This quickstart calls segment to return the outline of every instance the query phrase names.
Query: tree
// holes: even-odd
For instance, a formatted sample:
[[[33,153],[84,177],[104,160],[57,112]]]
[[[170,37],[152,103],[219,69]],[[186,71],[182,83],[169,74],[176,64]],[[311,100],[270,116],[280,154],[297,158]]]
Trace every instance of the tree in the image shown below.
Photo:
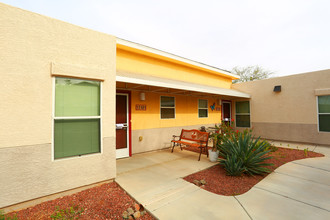
[[[241,77],[239,78],[241,79],[233,80],[233,83],[244,82],[258,80],[269,78],[269,76],[273,74],[274,73],[270,71],[262,68],[257,65],[255,66],[239,67],[235,67],[232,69],[232,73],[236,74]]]

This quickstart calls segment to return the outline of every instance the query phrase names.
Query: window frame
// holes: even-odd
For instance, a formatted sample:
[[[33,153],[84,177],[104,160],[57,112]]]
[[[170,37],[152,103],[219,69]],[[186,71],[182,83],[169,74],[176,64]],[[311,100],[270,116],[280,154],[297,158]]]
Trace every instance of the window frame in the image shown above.
[[[160,119],[164,120],[169,119],[176,119],[176,98],[174,96],[170,96],[162,95],[160,97],[159,103],[160,101]],[[162,107],[162,97],[169,97],[174,99],[174,107]],[[162,113],[161,115],[162,111],[162,108],[167,109],[174,109],[174,117],[172,118],[162,118]]]
[[[321,133],[330,133],[330,131],[320,131],[320,117],[318,116],[323,115],[330,115],[330,111],[329,113],[320,113],[319,110],[319,97],[322,96],[329,96],[330,98],[330,95],[320,95],[316,96],[317,114],[317,118],[318,132]]]
[[[208,99],[198,99],[198,113],[197,111],[198,115],[198,118],[208,118],[209,116],[208,103]],[[206,109],[207,111],[207,116],[205,117],[201,117],[199,113],[199,110],[205,110]],[[207,104],[206,103],[206,108],[203,108],[200,107],[200,100],[205,100]]]
[[[51,158],[52,162],[54,162],[64,160],[77,159],[77,158],[93,156],[104,153],[103,152],[103,138],[102,140],[103,135],[102,128],[103,128],[102,123],[102,93],[103,95],[102,88],[102,81],[98,80],[88,79],[82,79],[71,77],[54,76],[53,78],[52,76],[52,143]],[[76,79],[81,80],[95,81],[99,82],[100,88],[99,86],[100,92],[100,98],[99,102],[100,108],[100,112],[99,116],[55,116],[56,102],[55,104],[56,92],[56,78]],[[60,158],[55,158],[55,120],[75,120],[75,119],[79,120],[80,119],[99,119],[100,129],[99,135],[100,141],[100,150],[101,151],[92,153],[72,156]]]
[[[241,101],[235,101],[235,126],[238,128],[251,128],[251,105],[250,100],[243,100]],[[249,117],[249,126],[247,127],[243,127],[237,126],[237,115],[243,115],[241,116],[248,115]],[[248,102],[249,106],[249,113],[237,113],[237,103],[239,102]]]

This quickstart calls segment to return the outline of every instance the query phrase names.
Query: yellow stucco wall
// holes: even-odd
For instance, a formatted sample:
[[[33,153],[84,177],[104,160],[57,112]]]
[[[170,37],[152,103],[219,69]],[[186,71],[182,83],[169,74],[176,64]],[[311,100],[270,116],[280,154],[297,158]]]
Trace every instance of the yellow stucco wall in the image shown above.
[[[131,113],[132,111],[132,130],[149,129],[156,128],[177,127],[181,126],[202,125],[218,123],[221,121],[221,111],[211,110],[210,105],[216,102],[216,107],[220,108],[216,99],[214,98],[203,98],[188,96],[166,94],[152,93],[145,92],[146,100],[144,101],[140,101],[139,96],[139,92],[133,91],[131,101],[132,99]],[[170,96],[175,97],[175,119],[160,119],[160,96]],[[207,118],[198,118],[198,99],[208,99],[208,113],[209,113]],[[135,104],[146,104],[146,111],[140,111],[135,109]]]
[[[115,101],[115,67],[116,41],[115,37],[86,29],[0,3],[0,73],[2,85],[0,89],[0,174],[0,208],[35,198],[112,178],[116,176],[115,145],[115,115],[114,111]],[[53,160],[52,136],[53,80],[55,75],[103,80],[102,87],[102,153],[58,160]]]
[[[201,84],[205,85],[225,88],[229,89],[231,88],[232,78],[222,76],[212,71],[200,68],[189,64],[184,65],[176,62],[172,62],[168,59],[161,59],[160,56],[153,55],[149,53],[141,53],[125,50],[125,47],[121,48],[117,45],[117,60],[116,58],[117,71],[149,75],[157,77],[178,80],[188,82]]]

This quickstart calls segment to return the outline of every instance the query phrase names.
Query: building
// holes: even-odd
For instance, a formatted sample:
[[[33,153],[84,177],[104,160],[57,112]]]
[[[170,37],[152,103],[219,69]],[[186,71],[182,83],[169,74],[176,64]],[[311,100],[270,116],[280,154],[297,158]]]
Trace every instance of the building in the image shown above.
[[[251,95],[249,106],[243,113],[236,112],[237,117],[244,117],[248,118],[246,125],[253,128],[254,135],[268,139],[306,143],[314,145],[330,145],[330,69],[326,70],[274,78],[256,81],[233,84],[233,88]],[[238,115],[244,115],[246,116],[237,116]]]
[[[169,147],[173,133],[178,135],[182,128],[199,128],[203,126],[212,126],[224,119],[235,119],[237,129],[255,126],[255,132],[267,138],[323,144],[329,143],[330,132],[317,132],[317,118],[321,119],[323,125],[328,130],[329,112],[329,99],[319,98],[319,111],[316,102],[318,96],[329,97],[329,71],[319,72],[313,84],[314,74],[306,74],[307,80],[304,77],[281,81],[274,79],[236,85],[232,85],[232,80],[239,77],[226,71],[155,49],[70,24],[0,3],[0,73],[3,84],[0,90],[1,107],[0,112],[0,196],[0,208],[83,186],[116,178],[116,159],[131,156],[135,154]],[[305,133],[312,132],[313,138],[302,137],[292,131],[288,136],[278,128],[283,124],[286,130],[306,128]],[[306,84],[305,88],[299,85],[301,90],[308,87],[309,105],[300,105],[305,99],[296,98],[301,94],[296,91],[298,84]],[[274,85],[281,85],[282,90],[279,94],[273,92]],[[294,106],[303,112],[295,115]],[[273,110],[279,107],[280,114]],[[290,114],[294,116],[281,118]]]
[[[2,106],[0,112],[0,171],[1,175],[0,186],[0,208],[78,187],[111,179],[116,178],[116,158],[127,157],[133,154],[168,147],[173,134],[178,134],[182,128],[198,128],[220,122],[224,111],[231,118],[230,100],[238,98],[249,98],[248,94],[231,89],[231,81],[238,77],[229,72],[134,43],[119,39],[113,36],[86,29],[0,3],[0,61],[0,72],[3,83],[0,92]],[[221,110],[220,102],[226,103],[226,108]]]

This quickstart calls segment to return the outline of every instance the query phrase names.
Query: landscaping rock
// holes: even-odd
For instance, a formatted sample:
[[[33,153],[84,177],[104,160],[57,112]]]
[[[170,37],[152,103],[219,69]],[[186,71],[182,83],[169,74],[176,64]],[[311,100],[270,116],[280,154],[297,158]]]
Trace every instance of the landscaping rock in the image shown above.
[[[123,219],[128,219],[129,217],[129,215],[127,211],[124,211],[122,215]]]
[[[136,203],[134,204],[135,208],[135,211],[139,211],[140,209],[140,205]]]
[[[140,212],[141,216],[144,216],[146,213],[146,211],[142,211]]]
[[[129,215],[133,215],[134,214],[134,210],[132,208],[128,208],[127,211]]]
[[[200,181],[196,180],[194,180],[193,183],[198,186],[202,185],[201,184]]]
[[[135,212],[133,216],[134,216],[135,219],[142,217],[141,216],[140,212],[138,211],[136,212]]]

